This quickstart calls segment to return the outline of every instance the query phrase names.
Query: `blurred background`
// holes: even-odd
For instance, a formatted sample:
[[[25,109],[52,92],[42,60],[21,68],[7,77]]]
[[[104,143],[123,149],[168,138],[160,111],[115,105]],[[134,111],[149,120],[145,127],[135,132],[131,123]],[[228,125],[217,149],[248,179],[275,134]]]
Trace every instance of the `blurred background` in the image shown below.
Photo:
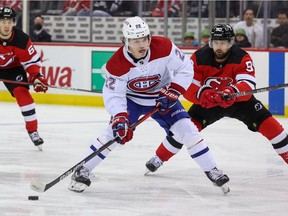
[[[177,45],[183,45],[200,46],[206,44],[202,40],[202,36],[204,41],[213,25],[220,23],[228,23],[233,26],[242,21],[253,23],[253,34],[257,35],[257,31],[262,31],[261,39],[262,43],[258,45],[251,39],[251,47],[261,48],[278,47],[287,49],[288,45],[273,41],[273,37],[272,33],[274,28],[284,25],[283,32],[279,35],[288,36],[288,21],[287,17],[288,1],[248,1],[244,0],[240,1],[230,0],[219,1],[197,0],[160,0],[132,1],[112,0],[100,1],[90,0],[86,1],[82,0],[66,0],[51,1],[43,0],[39,1],[27,0],[1,0],[0,5],[5,6],[11,6],[17,13],[17,26],[21,28],[27,33],[31,35],[37,26],[35,23],[35,17],[43,17],[42,27],[51,35],[51,41],[56,42],[106,43],[113,44],[121,43],[121,29],[123,20],[130,16],[141,16],[149,25],[153,35],[160,35],[168,37]],[[194,40],[185,44],[184,37],[185,33],[191,36],[186,38]],[[244,15],[247,9],[253,10],[252,14]],[[250,38],[247,31],[244,34]],[[254,25],[259,26],[254,29]]]

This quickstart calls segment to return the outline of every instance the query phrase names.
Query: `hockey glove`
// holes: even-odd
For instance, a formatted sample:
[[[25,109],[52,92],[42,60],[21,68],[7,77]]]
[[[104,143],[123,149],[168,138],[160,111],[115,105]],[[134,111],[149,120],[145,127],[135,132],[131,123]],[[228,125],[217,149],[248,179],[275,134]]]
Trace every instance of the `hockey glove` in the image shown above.
[[[156,100],[156,106],[159,106],[160,108],[160,113],[161,111],[164,115],[165,114],[175,105],[176,105],[178,99],[180,95],[180,93],[174,89],[173,88],[165,89],[167,88],[162,88],[159,94],[159,96]]]
[[[219,92],[219,94],[221,97],[221,101],[219,102],[219,106],[224,107],[222,108],[226,108],[229,107],[233,105],[236,99],[235,97],[229,97],[229,95],[235,93],[235,89],[231,86],[226,86],[226,88],[225,86],[221,92]]]
[[[31,83],[33,83],[34,91],[37,92],[42,92],[46,93],[46,92],[48,89],[48,82],[46,78],[40,73],[36,74],[38,75],[30,75],[28,81]]]
[[[222,99],[221,97],[222,96],[218,94],[216,90],[214,90],[211,86],[207,85],[204,85],[200,87],[197,93],[197,98],[200,104],[203,108],[211,108],[219,105],[219,101],[220,103]]]
[[[120,138],[116,141],[122,145],[129,141],[133,138],[133,130],[129,128],[129,118],[127,113],[117,113],[119,114],[115,115],[112,121],[112,125],[113,135],[114,137],[118,137]]]

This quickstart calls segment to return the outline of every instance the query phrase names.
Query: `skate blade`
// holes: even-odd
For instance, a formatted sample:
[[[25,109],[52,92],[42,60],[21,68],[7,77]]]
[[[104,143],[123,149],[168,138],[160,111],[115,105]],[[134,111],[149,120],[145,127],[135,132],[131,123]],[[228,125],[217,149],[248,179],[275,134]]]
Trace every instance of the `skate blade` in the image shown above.
[[[74,192],[81,193],[86,189],[87,185],[83,184],[84,183],[77,182],[73,180],[72,180],[68,188],[70,190]]]
[[[230,191],[230,189],[228,185],[226,184],[225,184],[220,187],[222,191],[225,195],[229,193]]]
[[[147,168],[144,174],[144,176],[148,175],[152,172],[148,169]]]
[[[43,151],[42,144],[40,145],[35,146],[37,147],[39,151]]]

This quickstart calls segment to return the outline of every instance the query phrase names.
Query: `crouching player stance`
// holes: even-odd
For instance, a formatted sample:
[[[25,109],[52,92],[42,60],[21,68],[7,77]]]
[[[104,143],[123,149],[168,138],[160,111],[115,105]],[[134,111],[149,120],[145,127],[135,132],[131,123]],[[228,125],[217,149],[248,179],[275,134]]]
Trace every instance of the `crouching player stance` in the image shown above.
[[[21,82],[29,82],[34,84],[34,90],[37,92],[46,92],[48,89],[48,84],[46,79],[40,72],[41,62],[40,57],[33,45],[28,35],[21,30],[14,26],[15,24],[16,13],[11,7],[0,7],[0,41],[1,45],[0,54],[0,79],[8,80],[12,82],[4,82],[4,84],[13,97],[15,98],[23,116],[26,124],[26,129],[32,142],[41,150],[44,142],[37,131],[38,125],[36,114],[34,101],[29,91],[29,86],[25,85],[21,85]],[[29,75],[29,80],[27,77],[27,72]]]
[[[251,131],[260,133],[269,140],[277,154],[288,164],[288,139],[287,134],[279,123],[264,106],[263,104],[252,95],[224,100],[222,96],[237,92],[253,90],[256,86],[255,73],[253,62],[249,54],[245,51],[238,47],[233,45],[234,39],[234,31],[230,25],[222,24],[218,24],[212,29],[210,45],[197,50],[191,57],[194,64],[194,77],[193,82],[184,95],[186,99],[194,103],[188,111],[192,121],[196,125],[200,131],[209,125],[225,117],[235,118],[243,122]],[[164,161],[167,161],[181,149],[182,144],[175,144],[171,142],[163,142],[156,151],[156,155],[145,164],[149,171],[154,172],[162,165]]]
[[[106,64],[106,82],[103,88],[103,96],[106,109],[113,118],[108,127],[95,143],[92,144],[86,154],[88,156],[116,136],[120,137],[120,143],[123,144],[131,140],[133,136],[133,131],[128,127],[137,121],[139,117],[151,111],[158,104],[162,105],[160,111],[151,116],[158,122],[161,127],[165,129],[167,136],[162,143],[172,146],[186,146],[191,157],[195,160],[216,186],[221,187],[226,194],[230,191],[226,184],[230,179],[216,168],[216,163],[208,147],[198,131],[196,126],[192,123],[188,114],[178,100],[179,95],[183,93],[189,86],[193,77],[193,66],[191,60],[184,55],[168,38],[151,36],[148,25],[139,17],[133,17],[125,20],[123,24],[123,39],[124,45],[120,48],[116,52]],[[82,192],[85,188],[91,184],[89,177],[90,172],[101,162],[105,159],[111,150],[116,147],[116,143],[96,156],[74,172],[69,189],[78,192]]]

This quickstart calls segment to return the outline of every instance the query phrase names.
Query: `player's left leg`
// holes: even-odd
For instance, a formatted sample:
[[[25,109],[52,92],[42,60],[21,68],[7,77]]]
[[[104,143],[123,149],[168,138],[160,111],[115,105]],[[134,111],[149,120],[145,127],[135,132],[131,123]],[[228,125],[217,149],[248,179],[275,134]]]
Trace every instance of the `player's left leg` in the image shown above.
[[[249,101],[240,103],[239,108],[237,112],[234,117],[244,122],[251,131],[260,133],[268,139],[272,145],[277,154],[282,157],[285,162],[288,163],[288,138],[287,134],[284,130],[283,126],[279,123],[265,107],[262,103],[253,96]]]
[[[197,128],[190,119],[190,117],[180,103],[174,106],[172,110],[165,115],[165,121],[171,125],[170,129],[171,133],[164,140],[161,145],[165,147],[170,152],[170,156],[178,152],[180,146],[185,145],[191,157],[202,169],[206,174],[209,179],[217,186],[221,187],[230,180],[227,176],[217,169],[216,163],[206,143],[201,136]],[[153,158],[147,162],[146,165],[149,171],[150,166],[149,161],[150,163]],[[161,160],[163,164],[163,161],[168,158],[163,157],[165,158],[160,160],[160,166],[161,164]],[[229,192],[229,188],[226,187],[225,193]],[[156,154],[159,149],[158,147]]]
[[[154,172],[167,161],[179,152],[183,145],[175,140],[172,136],[167,136],[165,140],[159,145],[156,151],[156,155],[154,156],[146,163],[147,171],[146,173],[150,172]],[[217,121],[223,117],[222,111],[220,111],[224,109],[216,107],[209,109],[202,108],[200,105],[194,104],[193,104],[190,108],[188,112],[189,115],[193,124],[198,128],[199,132],[207,126]],[[157,118],[155,119],[163,128],[165,123],[161,123],[161,118]],[[181,106],[180,108],[177,109],[181,109]],[[170,125],[169,128],[170,130]]]
[[[44,142],[42,138],[39,135],[38,130],[37,132],[38,125],[37,116],[36,118],[35,104],[33,99],[27,88],[20,86],[13,89],[13,94],[16,99],[17,102],[25,121],[25,123],[26,129],[29,135],[29,136],[36,147],[37,146],[41,151],[42,149],[42,145]]]
[[[38,123],[36,115],[35,106],[34,101],[29,91],[29,86],[25,86],[17,84],[5,83],[4,84],[9,91],[13,97],[15,97],[18,105],[24,118],[25,124],[25,126],[30,138],[34,144],[36,146],[37,146],[40,151],[42,150],[42,145],[44,142],[42,138],[39,135],[38,130],[37,132],[38,127]],[[23,68],[12,68],[8,70],[3,72],[3,74],[4,78],[8,80],[17,81],[28,82],[28,81],[26,73]]]
[[[282,126],[275,118],[271,116],[264,120],[260,125],[258,131],[259,132],[269,140],[277,154],[281,157],[282,157],[284,161],[288,164],[288,138],[287,134]]]
[[[209,148],[206,143],[201,136],[196,126],[191,122],[189,118],[181,119],[171,126],[171,132],[174,134],[173,137],[176,141],[185,145],[192,159],[200,166],[207,176],[212,183],[216,186],[221,187],[224,193],[228,193],[230,190],[226,184],[229,180],[228,176],[221,171],[217,169],[216,162]]]

